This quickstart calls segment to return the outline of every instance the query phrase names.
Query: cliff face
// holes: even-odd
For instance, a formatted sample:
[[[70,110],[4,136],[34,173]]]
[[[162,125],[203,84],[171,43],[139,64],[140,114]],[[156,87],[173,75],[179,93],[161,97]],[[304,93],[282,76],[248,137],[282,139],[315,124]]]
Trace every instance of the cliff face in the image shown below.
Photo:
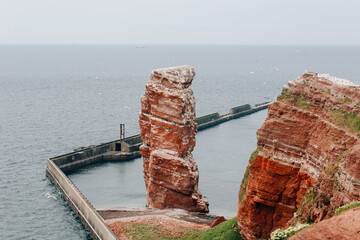
[[[194,148],[196,131],[195,99],[192,91],[189,87],[195,74],[193,67],[186,66],[153,70],[151,74],[151,79],[147,82],[145,92],[141,99],[142,106],[139,118],[139,122],[143,144],[140,148],[140,153],[143,157],[144,177],[147,193],[147,205],[153,207],[161,209],[168,208],[179,208],[191,211],[208,212],[208,203],[203,198],[198,188],[198,181],[199,175],[197,166],[191,153]]]
[[[333,216],[334,210],[340,206],[360,198],[360,133],[360,87],[353,84],[349,81],[315,73],[307,73],[286,85],[276,101],[269,106],[268,115],[263,125],[257,132],[258,148],[250,160],[247,171],[241,184],[239,196],[238,221],[243,237],[247,239],[267,239],[272,230],[283,227],[290,222],[301,221],[319,221]]]

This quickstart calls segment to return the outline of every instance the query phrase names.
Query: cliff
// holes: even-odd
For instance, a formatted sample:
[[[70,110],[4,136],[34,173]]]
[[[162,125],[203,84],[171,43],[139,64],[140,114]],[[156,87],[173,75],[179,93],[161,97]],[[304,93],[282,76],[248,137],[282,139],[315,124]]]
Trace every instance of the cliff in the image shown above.
[[[143,144],[140,148],[140,153],[143,157],[144,177],[147,193],[147,205],[153,207],[161,209],[168,208],[179,208],[191,211],[208,212],[208,202],[203,197],[198,188],[199,172],[196,164],[191,153],[196,143],[195,139],[196,131],[195,99],[192,90],[189,88],[195,75],[194,68],[187,66],[182,66],[155,70],[151,74],[151,78],[146,84],[145,92],[141,99],[141,111],[139,117],[139,122]]]
[[[353,84],[347,80],[335,78],[325,74],[307,73],[285,86],[275,102],[270,105],[267,118],[261,128],[257,131],[258,147],[250,159],[246,173],[240,187],[237,219],[242,235],[245,239],[267,239],[272,231],[295,222],[316,222],[329,218],[334,215],[334,210],[340,206],[360,198],[360,146],[359,142],[360,120],[359,116],[360,108],[360,87]]]

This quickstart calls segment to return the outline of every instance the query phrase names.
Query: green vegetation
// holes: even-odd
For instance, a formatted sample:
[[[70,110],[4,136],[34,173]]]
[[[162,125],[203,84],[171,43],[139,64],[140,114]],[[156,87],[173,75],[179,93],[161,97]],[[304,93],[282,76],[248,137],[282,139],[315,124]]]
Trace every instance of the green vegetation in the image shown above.
[[[243,181],[242,179],[240,190],[239,197],[239,199],[243,204],[244,200],[244,196],[246,191],[247,183],[248,185],[249,171],[249,166],[254,160],[257,155],[258,155],[259,151],[259,149],[256,149],[251,155],[249,161],[249,165],[247,167],[246,172],[244,174]]]
[[[351,103],[353,100],[350,98],[346,96],[345,96],[343,100],[342,99],[343,103]]]
[[[302,223],[311,223],[313,222],[311,218],[311,213],[319,197],[319,194],[312,189],[308,190],[302,199],[302,200],[299,207],[298,208],[296,213],[298,221],[299,221]]]
[[[330,164],[325,170],[325,173],[330,176],[334,176],[337,171],[338,173],[339,163],[332,163],[334,164]]]
[[[294,227],[290,227],[286,229],[282,230],[283,229],[278,229],[272,232],[270,236],[270,240],[284,240],[294,235],[304,229],[310,226],[309,224],[299,224]]]
[[[254,150],[250,157],[249,162],[252,163],[255,159],[259,152],[259,149],[255,149],[257,150]]]
[[[294,105],[302,108],[308,109],[311,107],[309,106],[313,106],[311,104],[307,103],[304,97],[296,97],[292,100],[294,100]]]
[[[291,100],[292,98],[292,91],[286,88],[283,88],[282,92],[281,93],[277,98],[278,101],[285,100]]]
[[[350,148],[344,151],[338,156],[336,161],[330,164],[329,165],[325,170],[325,173],[329,175],[330,177],[334,177],[334,176],[337,172],[339,175],[339,165],[344,162],[347,161],[347,153],[353,150]]]
[[[329,176],[334,179],[335,189],[340,192],[344,189],[340,184],[338,178],[341,174],[340,167],[339,169],[340,164],[345,162],[347,159],[346,155],[347,153],[347,152],[351,151],[351,148],[341,153],[338,157],[336,161],[328,165],[329,166],[325,169],[325,173]]]
[[[135,223],[131,225],[128,229],[124,230],[126,236],[131,239],[136,240],[146,240],[155,239],[160,240],[177,239],[182,240],[189,239],[197,239],[192,237],[198,236],[198,234],[202,231],[199,231],[201,230],[180,228],[175,231],[171,231],[161,226],[155,226],[147,224],[141,223]]]
[[[304,223],[312,223],[311,214],[315,208],[320,209],[325,205],[331,202],[332,196],[333,198],[333,193],[328,191],[322,191],[318,188],[316,189],[311,189],[307,191],[302,200],[296,214],[297,216],[295,220]],[[331,162],[325,170],[328,179],[326,180],[328,184],[328,187],[340,192],[344,190],[344,187],[340,184],[339,179],[342,173],[339,166],[347,160],[347,153],[353,150],[350,148],[341,153],[335,161]],[[335,209],[331,208],[332,213]],[[333,181],[330,180],[333,179]]]
[[[357,207],[359,207],[360,205],[360,201],[356,202],[353,202],[349,204],[339,207],[335,212],[335,214],[336,216],[341,214],[342,212],[347,210],[350,209]]]
[[[153,226],[148,224],[138,223],[133,224],[126,230],[124,230],[126,236],[131,239],[136,240],[150,240],[154,239],[161,240],[175,239],[180,240],[242,240],[238,229],[236,217],[235,217],[205,231],[201,231],[196,229],[190,229],[180,228],[175,231],[172,231],[161,226]]]
[[[235,216],[234,218],[233,218],[222,223],[216,226],[215,227],[200,233],[198,236],[194,236],[192,237],[196,237],[191,239],[212,240],[242,240],[241,235],[240,237],[239,230],[237,224],[237,220]]]
[[[341,162],[340,160],[339,162],[333,163],[328,166],[325,170],[325,173],[330,176],[330,177],[334,179],[334,182],[336,190],[340,192],[342,190],[339,183],[338,178],[339,175],[340,177],[339,165]]]
[[[339,109],[333,109],[332,112],[332,116],[338,125],[343,126],[350,128],[353,132],[359,132],[360,130],[360,119],[357,115],[353,113],[349,113],[343,110]]]
[[[294,96],[292,95],[292,91],[286,88],[284,88],[281,93],[276,100],[281,101],[283,100],[293,104],[298,107],[306,109],[308,109],[311,107],[315,107],[315,106],[307,102],[305,93],[300,96]]]

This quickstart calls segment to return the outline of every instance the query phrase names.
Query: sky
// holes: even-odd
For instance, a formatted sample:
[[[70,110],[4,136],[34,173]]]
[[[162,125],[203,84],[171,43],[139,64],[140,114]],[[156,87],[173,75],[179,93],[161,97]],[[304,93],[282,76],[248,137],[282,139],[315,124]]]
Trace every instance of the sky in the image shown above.
[[[0,44],[287,44],[356,45],[360,44],[360,0],[203,0],[33,0],[0,0]]]

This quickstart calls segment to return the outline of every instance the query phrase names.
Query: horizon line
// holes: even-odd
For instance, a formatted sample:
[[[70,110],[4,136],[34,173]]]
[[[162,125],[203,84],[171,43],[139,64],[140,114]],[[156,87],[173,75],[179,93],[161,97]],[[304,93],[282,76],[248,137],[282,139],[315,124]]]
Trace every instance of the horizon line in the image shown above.
[[[198,46],[202,45],[213,46],[219,45],[224,46],[224,45],[233,46],[360,46],[360,43],[326,43],[328,44],[320,43],[0,43],[0,45],[132,45],[142,47],[146,46],[169,45],[187,45]]]

